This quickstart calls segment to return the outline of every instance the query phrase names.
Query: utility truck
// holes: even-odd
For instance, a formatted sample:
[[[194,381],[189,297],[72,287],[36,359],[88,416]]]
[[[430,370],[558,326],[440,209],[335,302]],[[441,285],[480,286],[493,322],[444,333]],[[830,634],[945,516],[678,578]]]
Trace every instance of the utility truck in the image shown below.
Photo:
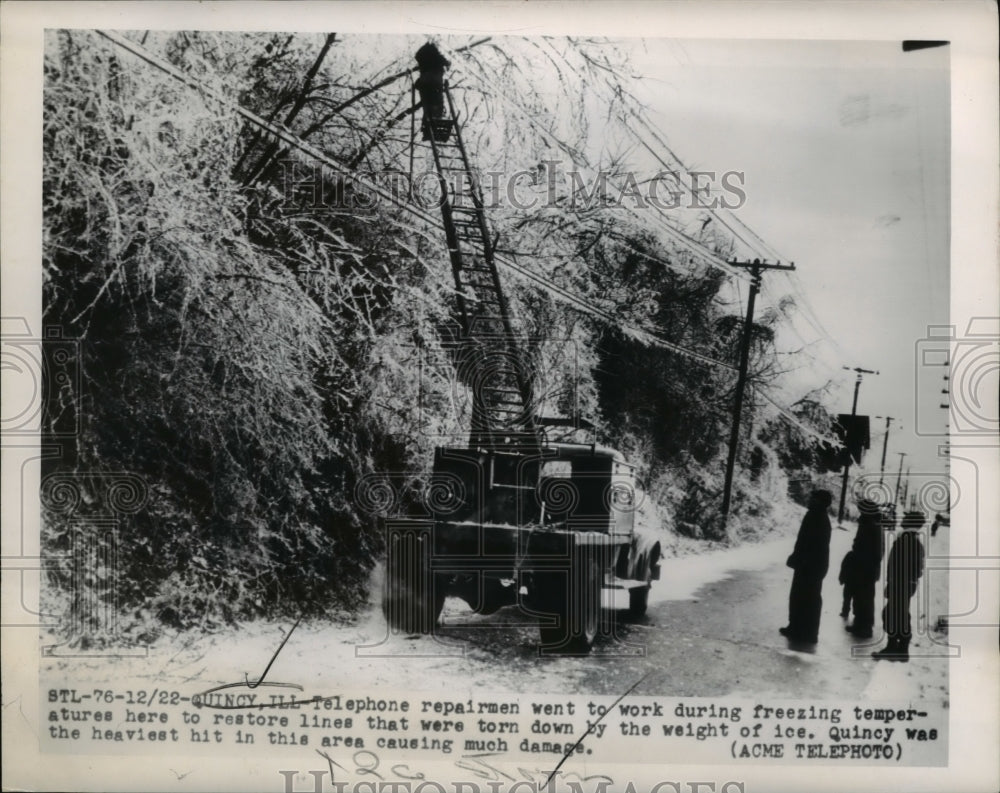
[[[554,427],[582,424],[564,419],[549,420],[537,415],[532,380],[499,278],[481,193],[473,171],[444,71],[450,64],[430,42],[416,53],[421,76],[415,83],[423,110],[422,136],[429,144],[441,191],[441,211],[455,287],[458,331],[445,337],[460,382],[472,394],[471,431],[467,445],[437,447],[423,503],[426,514],[389,518],[384,612],[391,626],[404,632],[429,633],[435,630],[447,595],[460,597],[476,612],[486,615],[513,604],[537,619],[544,652],[587,654],[601,628],[602,589],[628,590],[630,615],[645,614],[651,582],[659,578],[660,543],[637,535],[634,526],[636,499],[635,470],[618,451],[595,443],[574,443],[548,439]]]

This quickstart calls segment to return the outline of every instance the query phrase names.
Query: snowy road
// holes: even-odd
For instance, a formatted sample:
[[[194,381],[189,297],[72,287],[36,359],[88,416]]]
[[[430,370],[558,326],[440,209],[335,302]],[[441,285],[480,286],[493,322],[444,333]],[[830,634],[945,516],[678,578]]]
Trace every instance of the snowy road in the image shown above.
[[[840,561],[852,541],[855,526],[833,531],[830,571],[825,581],[819,643],[811,647],[792,647],[777,631],[787,621],[787,596],[792,572],[783,564],[795,540],[791,536],[757,545],[662,560],[662,579],[654,583],[647,616],[637,623],[626,623],[624,610],[605,610],[616,635],[600,637],[590,657],[539,656],[537,627],[511,607],[488,617],[474,614],[460,600],[448,599],[437,637],[389,635],[377,603],[357,619],[340,625],[318,619],[300,624],[274,662],[267,679],[301,684],[310,690],[446,691],[459,696],[484,691],[524,693],[618,695],[640,680],[636,696],[770,696],[776,699],[925,699],[947,704],[947,662],[943,635],[925,632],[946,611],[947,577],[933,578],[913,601],[921,616],[908,664],[874,661],[869,653],[880,645],[876,620],[876,639],[866,647],[846,633],[840,616],[841,589],[836,579]],[[145,658],[121,659],[115,665],[123,676],[186,684],[221,684],[256,677],[267,665],[291,623],[260,621],[210,635],[187,634],[160,639]],[[73,659],[73,678],[106,676],[104,661]],[[68,662],[48,658],[49,675],[65,674]],[[933,553],[947,553],[946,532],[930,541]]]
[[[819,643],[814,646],[793,645],[777,633],[787,621],[787,601],[791,572],[784,564],[793,544],[793,538],[690,557],[664,559],[661,580],[654,584],[647,616],[638,623],[627,623],[622,610],[611,611],[614,636],[600,639],[591,656],[582,658],[538,658],[536,647],[537,633],[533,626],[515,626],[517,614],[485,618],[448,609],[441,632],[443,640],[467,643],[469,655],[453,669],[459,680],[481,663],[490,665],[485,685],[550,693],[575,692],[618,694],[643,677],[635,694],[691,696],[770,694],[777,698],[838,698],[851,699],[932,696],[947,700],[947,664],[940,644],[945,637],[924,633],[915,637],[910,664],[876,662],[869,653],[881,647],[878,623],[874,640],[858,641],[844,630],[845,621],[840,618],[841,592],[836,571],[853,538],[853,524],[845,531],[834,530],[831,545],[831,570],[824,583],[824,601]],[[914,624],[934,626],[938,615],[945,612],[945,581],[933,580],[929,621],[923,618]],[[503,627],[473,627],[483,622],[507,622]],[[918,595],[913,604],[926,613]],[[939,535],[933,542],[944,544],[947,538]],[[539,672],[545,682],[537,688]]]

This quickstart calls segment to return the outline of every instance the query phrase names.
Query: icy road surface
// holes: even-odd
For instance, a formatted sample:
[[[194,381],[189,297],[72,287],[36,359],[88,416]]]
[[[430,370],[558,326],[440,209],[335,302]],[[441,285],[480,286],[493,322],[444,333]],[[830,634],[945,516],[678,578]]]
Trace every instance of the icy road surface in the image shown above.
[[[607,609],[604,617],[616,636],[600,638],[590,657],[539,656],[537,627],[512,607],[489,616],[475,615],[458,599],[448,599],[438,636],[389,636],[377,601],[356,620],[345,623],[318,619],[298,625],[268,672],[267,680],[303,685],[306,691],[446,692],[456,698],[486,692],[618,695],[640,680],[635,696],[770,696],[777,699],[917,700],[947,704],[947,636],[929,631],[946,612],[947,577],[939,571],[926,578],[913,602],[917,632],[908,664],[872,660],[870,652],[881,646],[877,619],[875,640],[860,643],[844,631],[837,571],[856,529],[852,523],[846,532],[833,528],[830,571],[826,579],[819,644],[793,647],[777,631],[787,620],[787,596],[792,573],[784,564],[795,540],[790,536],[757,545],[662,560],[662,579],[653,585],[647,617],[629,625],[624,610]],[[136,678],[184,688],[256,679],[266,667],[292,623],[259,621],[210,635],[185,634],[160,639],[144,657],[115,659],[116,678]],[[107,659],[43,659],[42,678],[107,679]],[[930,553],[947,554],[947,528],[935,538],[925,538]]]

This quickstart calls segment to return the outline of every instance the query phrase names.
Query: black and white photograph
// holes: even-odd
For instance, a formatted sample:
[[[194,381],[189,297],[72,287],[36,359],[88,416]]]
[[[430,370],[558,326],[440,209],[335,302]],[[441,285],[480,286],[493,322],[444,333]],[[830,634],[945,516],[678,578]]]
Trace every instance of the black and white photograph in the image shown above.
[[[5,789],[345,791],[747,791],[817,789],[995,790],[997,782],[997,517],[998,384],[996,7],[984,3],[912,4],[795,4],[482,4],[265,3],[5,5],[3,133],[3,580]]]

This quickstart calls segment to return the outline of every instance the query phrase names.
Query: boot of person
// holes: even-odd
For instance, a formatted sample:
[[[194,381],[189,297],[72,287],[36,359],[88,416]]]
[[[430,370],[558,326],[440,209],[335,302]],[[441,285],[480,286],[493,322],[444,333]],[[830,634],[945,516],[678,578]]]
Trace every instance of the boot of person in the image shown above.
[[[908,638],[900,641],[898,645],[897,644],[896,656],[893,660],[900,662],[909,662],[909,656],[908,652],[909,642]]]
[[[853,624],[845,627],[846,631],[855,637],[861,639],[869,639],[873,637],[873,631],[871,626],[865,626],[856,622]]]
[[[896,638],[891,637],[883,650],[873,652],[872,657],[877,660],[881,660],[900,661],[904,662],[908,661],[908,644]]]

